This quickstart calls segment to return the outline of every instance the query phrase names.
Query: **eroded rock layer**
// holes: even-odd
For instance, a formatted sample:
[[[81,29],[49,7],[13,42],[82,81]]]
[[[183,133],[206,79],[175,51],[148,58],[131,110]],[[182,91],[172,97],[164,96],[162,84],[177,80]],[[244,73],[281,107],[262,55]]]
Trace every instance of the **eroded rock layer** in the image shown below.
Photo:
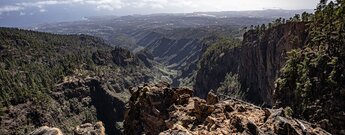
[[[217,98],[214,94],[209,94],[206,101],[197,97],[193,97],[193,90],[182,88],[170,88],[169,84],[160,83],[162,84],[148,85],[132,89],[132,96],[129,102],[129,105],[125,113],[124,130],[124,134],[208,134],[228,134],[232,133],[247,134],[287,134],[291,135],[308,134],[330,134],[317,126],[302,120],[295,119],[290,117],[288,109],[272,109],[262,108],[239,100],[233,99],[219,102]]]

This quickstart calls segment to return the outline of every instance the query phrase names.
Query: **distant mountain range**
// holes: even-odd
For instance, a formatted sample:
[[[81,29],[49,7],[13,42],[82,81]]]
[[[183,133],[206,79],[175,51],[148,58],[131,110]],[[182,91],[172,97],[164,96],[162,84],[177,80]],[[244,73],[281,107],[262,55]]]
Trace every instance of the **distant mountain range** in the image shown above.
[[[78,13],[78,11],[73,11],[73,13],[62,10],[58,8],[57,9],[53,9],[49,12],[35,12],[33,11],[29,13],[8,13],[0,15],[0,26],[11,27],[18,27],[25,28],[36,25],[50,23],[59,22],[74,21],[78,21],[82,20],[86,18],[103,18],[100,13],[96,14],[90,11],[84,12],[82,13],[85,14],[96,15],[100,17],[88,17]],[[312,9],[294,10],[270,9],[265,10],[241,11],[234,11],[212,12],[201,12],[187,13],[167,14],[169,13],[163,14],[141,15],[129,15],[132,16],[152,16],[159,15],[157,16],[168,15],[174,15],[178,16],[181,15],[196,16],[213,17],[211,16],[220,17],[251,17],[270,18],[285,17],[287,18],[292,16],[297,13],[302,13],[303,11],[312,12],[314,11]],[[113,18],[120,15],[113,14],[115,15],[109,15],[105,18]],[[63,12],[59,14],[55,12]]]

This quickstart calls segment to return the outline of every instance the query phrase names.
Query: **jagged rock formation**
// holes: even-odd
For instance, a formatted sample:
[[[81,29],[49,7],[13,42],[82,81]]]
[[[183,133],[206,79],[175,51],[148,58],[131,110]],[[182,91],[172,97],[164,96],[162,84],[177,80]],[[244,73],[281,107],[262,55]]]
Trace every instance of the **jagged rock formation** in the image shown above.
[[[305,31],[306,27],[304,23],[289,23],[285,25],[280,25],[274,28],[268,30],[260,34],[253,30],[251,30],[244,34],[244,38],[241,46],[235,47],[212,54],[216,59],[205,58],[199,63],[207,63],[205,64],[201,64],[201,68],[198,70],[195,87],[196,91],[195,92],[198,97],[206,98],[208,91],[211,90],[216,90],[224,80],[227,73],[231,73],[238,74],[238,78],[242,89],[246,94],[245,99],[254,103],[260,104],[264,103],[270,106],[272,105],[272,93],[274,89],[274,82],[277,78],[280,70],[286,60],[285,53],[295,48],[301,48],[305,42],[307,34]],[[206,58],[211,56],[202,56]]]
[[[68,91],[65,93],[73,94],[74,97],[83,98],[80,100],[84,104],[88,104],[90,109],[95,111],[87,117],[94,117],[94,119],[90,121],[90,120],[85,122],[94,122],[96,119],[104,122],[106,129],[107,134],[121,134],[122,127],[116,126],[118,122],[122,123],[123,119],[123,114],[125,105],[129,99],[130,93],[127,91],[119,91],[111,90],[114,89],[110,84],[105,82],[102,78],[90,78],[85,80],[83,79],[78,79],[68,83],[64,83],[61,89],[63,91]],[[76,105],[72,107],[78,110],[85,110],[85,108]],[[85,95],[83,96],[79,94],[81,90],[85,90]],[[68,95],[66,96],[61,96],[61,98],[66,98],[64,97],[74,98]],[[103,127],[103,123],[97,123],[98,125],[102,124]],[[60,102],[62,100],[56,99]]]
[[[60,83],[52,93],[53,100],[47,104],[48,106],[38,106],[31,103],[27,103],[14,106],[8,110],[7,114],[1,117],[1,124],[3,127],[2,132],[7,134],[14,133],[24,133],[29,131],[16,131],[15,129],[11,130],[13,128],[21,127],[27,124],[26,121],[33,122],[28,126],[41,125],[59,127],[64,133],[69,134],[76,132],[73,127],[84,122],[93,122],[100,120],[104,122],[108,134],[120,134],[123,127],[116,127],[117,122],[122,122],[125,105],[128,100],[130,94],[125,91],[116,93],[115,91],[111,91],[109,84],[105,83],[98,78],[90,78],[86,79],[78,78],[69,78],[66,82]],[[49,133],[54,131],[43,128],[42,131]],[[83,134],[84,130],[81,129],[79,134]],[[85,126],[80,126],[79,128],[89,128]],[[104,124],[98,123],[99,126]]]
[[[123,113],[125,109],[125,104],[128,102],[130,94],[128,91],[119,92],[115,92],[111,90],[111,86],[107,86],[108,84],[95,81],[94,80],[90,86],[92,90],[91,93],[92,103],[95,107],[97,111],[97,115],[98,120],[100,120],[104,122],[108,134],[120,134],[122,129],[122,127],[121,126],[117,126],[118,123],[122,123],[124,117]]]
[[[208,100],[206,101],[197,97],[193,97],[193,91],[185,88],[170,88],[168,84],[162,83],[154,85],[146,85],[133,89],[132,90],[132,96],[129,102],[128,109],[125,114],[124,128],[125,126],[124,134],[208,134],[228,134],[232,133],[243,134],[290,134],[294,135],[309,134],[330,134],[314,125],[304,121],[296,119],[290,117],[288,111],[284,111],[283,109],[271,109],[263,108],[238,100],[234,99],[218,102],[216,97],[212,94],[208,96]]]

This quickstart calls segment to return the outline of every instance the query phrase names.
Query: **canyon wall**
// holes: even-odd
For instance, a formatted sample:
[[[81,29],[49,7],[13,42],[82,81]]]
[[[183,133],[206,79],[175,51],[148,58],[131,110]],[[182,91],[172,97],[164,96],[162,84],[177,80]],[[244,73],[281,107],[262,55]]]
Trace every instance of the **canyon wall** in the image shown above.
[[[202,65],[198,71],[196,79],[195,90],[196,88],[195,94],[200,97],[205,98],[207,94],[211,89],[216,90],[224,80],[227,73],[231,73],[238,74],[241,88],[245,93],[245,100],[259,104],[264,104],[270,106],[272,105],[272,93],[274,89],[274,82],[277,78],[280,70],[284,64],[286,60],[285,56],[287,52],[295,48],[301,48],[306,41],[307,35],[305,31],[306,27],[304,23],[289,23],[265,30],[264,32],[259,32],[254,30],[250,30],[244,34],[244,38],[241,46],[228,49],[212,54],[218,57],[217,59],[203,59],[208,62],[201,61]]]

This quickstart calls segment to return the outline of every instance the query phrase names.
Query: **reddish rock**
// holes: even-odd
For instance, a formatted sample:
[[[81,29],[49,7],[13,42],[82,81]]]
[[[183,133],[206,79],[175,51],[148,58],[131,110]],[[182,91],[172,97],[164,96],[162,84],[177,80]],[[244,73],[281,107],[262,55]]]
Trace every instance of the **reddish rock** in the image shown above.
[[[326,131],[307,122],[289,117],[285,117],[282,109],[271,109],[263,108],[238,100],[234,99],[218,102],[213,102],[216,100],[211,100],[207,102],[205,100],[192,96],[192,90],[186,89],[170,88],[165,86],[163,87],[159,85],[147,85],[146,87],[140,88],[134,92],[129,102],[129,105],[126,112],[124,124],[124,134],[159,134],[163,135],[174,134],[200,135],[232,134],[230,133],[245,134],[287,134],[291,135],[314,134],[329,134]]]

